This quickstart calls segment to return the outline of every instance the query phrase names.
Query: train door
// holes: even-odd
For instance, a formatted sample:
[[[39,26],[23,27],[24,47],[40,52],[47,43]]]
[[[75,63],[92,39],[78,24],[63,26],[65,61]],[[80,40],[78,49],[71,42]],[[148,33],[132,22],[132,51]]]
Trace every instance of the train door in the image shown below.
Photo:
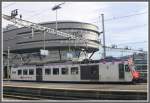
[[[81,77],[80,75],[82,81],[83,80],[99,80],[99,69],[98,65],[89,65],[87,66],[83,66],[79,67],[81,68],[81,75],[80,73]]]
[[[122,79],[120,80],[124,79],[125,79],[125,78],[124,65],[125,64],[119,64],[119,79]]]
[[[8,66],[4,66],[3,73],[3,78],[7,78],[8,76],[7,72],[8,74],[7,70],[8,72],[7,67]]]
[[[36,68],[36,81],[42,81],[42,68]]]

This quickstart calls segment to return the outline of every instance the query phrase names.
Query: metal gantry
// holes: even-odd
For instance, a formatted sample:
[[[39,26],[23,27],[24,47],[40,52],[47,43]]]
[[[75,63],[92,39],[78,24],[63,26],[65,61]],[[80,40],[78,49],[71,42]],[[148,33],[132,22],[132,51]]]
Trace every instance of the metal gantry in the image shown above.
[[[10,16],[3,14],[2,13],[2,17],[7,20],[21,26],[31,28],[33,31],[33,29],[36,30],[44,31],[48,33],[61,36],[72,39],[80,40],[84,40],[85,42],[86,39],[81,37],[75,36],[74,35],[63,32],[57,30],[57,31],[54,29],[48,27],[42,26],[38,24],[25,20],[14,17],[13,18]]]

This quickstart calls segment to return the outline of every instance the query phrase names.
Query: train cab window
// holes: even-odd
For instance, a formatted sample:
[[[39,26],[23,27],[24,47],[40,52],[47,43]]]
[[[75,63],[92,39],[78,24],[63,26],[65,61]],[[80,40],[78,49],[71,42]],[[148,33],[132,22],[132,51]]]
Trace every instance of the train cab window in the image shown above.
[[[24,69],[23,71],[23,75],[27,75],[27,69]]]
[[[73,75],[78,74],[78,67],[71,67],[71,74]]]
[[[18,75],[22,75],[22,70],[18,70]]]
[[[53,75],[59,75],[59,68],[53,68]]]
[[[68,74],[68,68],[62,68],[62,74],[64,75]]]
[[[29,69],[29,75],[33,75],[34,73],[34,69]]]
[[[126,72],[130,72],[130,69],[128,65],[125,65],[125,70]]]
[[[45,75],[50,75],[51,73],[51,69],[50,68],[46,68],[45,71]]]

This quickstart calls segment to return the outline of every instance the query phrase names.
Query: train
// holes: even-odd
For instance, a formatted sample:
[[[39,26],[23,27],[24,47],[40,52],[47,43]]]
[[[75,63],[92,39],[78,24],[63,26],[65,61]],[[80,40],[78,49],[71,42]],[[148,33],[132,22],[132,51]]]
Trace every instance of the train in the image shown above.
[[[113,83],[120,82],[126,83],[124,82],[130,82],[132,83],[138,81],[138,80],[140,77],[139,72],[138,72],[134,69],[134,65],[130,65],[128,61],[116,60],[111,61],[97,60],[98,61],[71,62],[56,63],[52,63],[33,65],[26,65],[14,67],[11,68],[10,78],[11,80],[20,81],[26,81],[45,82],[83,82],[81,83],[90,82],[109,82]]]

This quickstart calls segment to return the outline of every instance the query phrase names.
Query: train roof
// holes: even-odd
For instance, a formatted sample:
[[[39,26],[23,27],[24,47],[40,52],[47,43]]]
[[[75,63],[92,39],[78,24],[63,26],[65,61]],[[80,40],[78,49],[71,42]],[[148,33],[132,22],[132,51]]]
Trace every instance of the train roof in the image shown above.
[[[72,60],[68,61],[67,60],[59,61],[52,61],[45,63],[40,62],[42,63],[36,63],[24,64],[24,66],[25,66],[29,65],[27,66],[32,65],[40,66],[49,65],[60,65],[73,64],[88,64],[101,63],[113,62],[117,62],[126,61],[128,60],[124,60],[116,58],[104,58],[106,59],[95,60],[89,59],[85,59],[82,61],[70,61]]]

